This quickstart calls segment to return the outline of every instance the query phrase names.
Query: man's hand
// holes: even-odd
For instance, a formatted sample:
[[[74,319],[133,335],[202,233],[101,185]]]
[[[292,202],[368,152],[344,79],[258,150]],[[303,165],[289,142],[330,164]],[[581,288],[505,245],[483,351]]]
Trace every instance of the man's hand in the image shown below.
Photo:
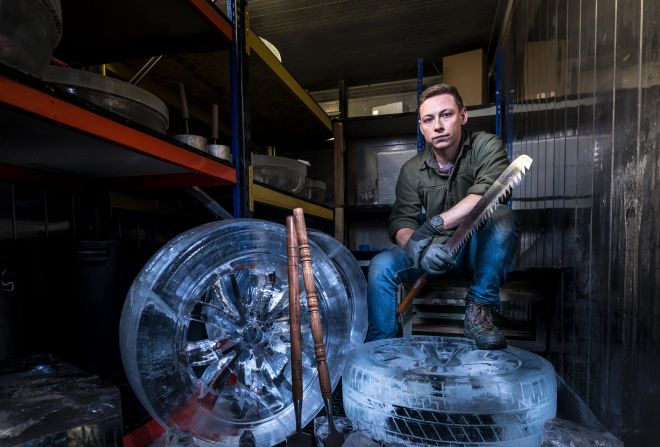
[[[421,268],[427,275],[436,275],[443,274],[450,270],[452,266],[456,266],[456,262],[452,256],[450,251],[446,244],[432,244],[427,248],[422,257],[420,263]]]
[[[422,257],[422,253],[431,245],[433,237],[440,233],[431,224],[427,219],[411,236],[404,247],[406,259],[408,264],[418,269],[420,266],[420,262]]]

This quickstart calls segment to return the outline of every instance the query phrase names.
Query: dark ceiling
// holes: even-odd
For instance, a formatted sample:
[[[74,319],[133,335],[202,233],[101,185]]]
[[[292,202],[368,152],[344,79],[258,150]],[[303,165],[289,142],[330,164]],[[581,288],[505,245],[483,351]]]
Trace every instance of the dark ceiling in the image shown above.
[[[336,87],[339,80],[344,80],[348,86],[413,78],[417,78],[417,58],[424,58],[424,76],[436,75],[442,72],[442,57],[483,47],[490,63],[496,48],[506,0],[297,0],[249,0],[250,26],[259,35],[274,44],[282,55],[284,65],[305,89],[312,91]]]

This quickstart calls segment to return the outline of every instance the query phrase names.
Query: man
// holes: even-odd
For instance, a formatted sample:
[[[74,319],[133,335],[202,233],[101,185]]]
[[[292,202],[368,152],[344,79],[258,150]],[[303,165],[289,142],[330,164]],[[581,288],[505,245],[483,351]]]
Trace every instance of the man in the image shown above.
[[[504,349],[507,342],[493,322],[493,313],[499,306],[499,291],[515,253],[519,232],[517,221],[512,210],[504,205],[498,206],[488,222],[474,234],[454,258],[445,243],[482,196],[509,164],[506,152],[500,140],[496,136],[482,132],[471,132],[464,127],[467,123],[468,113],[456,88],[448,84],[438,84],[426,89],[419,98],[418,115],[420,129],[427,143],[426,148],[403,165],[396,186],[396,199],[389,221],[389,234],[398,247],[380,252],[370,263],[368,283],[368,300],[369,322],[367,341],[396,336],[398,327],[396,315],[398,285],[402,283],[412,284],[420,275],[436,276],[450,272],[472,277],[471,287],[467,295],[464,325],[466,336],[474,340],[479,349]],[[427,218],[421,225],[418,217],[425,214]]]

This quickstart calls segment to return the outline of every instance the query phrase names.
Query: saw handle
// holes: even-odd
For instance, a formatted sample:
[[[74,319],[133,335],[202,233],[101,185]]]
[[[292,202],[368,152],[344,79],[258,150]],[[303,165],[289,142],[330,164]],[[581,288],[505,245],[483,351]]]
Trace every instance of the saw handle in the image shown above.
[[[407,309],[412,301],[418,294],[428,281],[428,277],[425,275],[421,275],[417,280],[412,287],[405,296],[401,303],[399,305],[397,309],[397,314],[403,314]]]
[[[327,362],[327,357],[323,337],[324,334],[319,312],[318,298],[315,287],[313,268],[311,260],[311,255],[304,215],[302,208],[295,208],[293,212],[299,244],[303,275],[303,279],[307,297],[308,309],[317,365],[317,368],[322,397],[325,399],[331,399],[332,393],[331,384]]]
[[[407,309],[410,305],[412,301],[419,293],[429,280],[427,275],[423,273],[423,275],[419,277],[412,287],[405,296],[397,308],[397,313],[401,314],[405,313]],[[460,242],[456,236],[456,231],[449,239],[445,244],[446,244],[450,252],[453,252]]]

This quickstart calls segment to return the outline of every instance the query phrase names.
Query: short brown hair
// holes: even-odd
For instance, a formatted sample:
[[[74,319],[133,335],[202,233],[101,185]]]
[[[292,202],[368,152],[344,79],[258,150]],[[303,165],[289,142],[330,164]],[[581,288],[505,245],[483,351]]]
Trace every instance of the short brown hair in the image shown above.
[[[456,87],[450,84],[445,83],[441,83],[429,87],[425,89],[422,93],[419,98],[417,110],[418,116],[419,119],[419,111],[421,104],[429,98],[443,94],[449,94],[453,96],[459,111],[463,109],[464,106],[462,98],[459,93]]]

